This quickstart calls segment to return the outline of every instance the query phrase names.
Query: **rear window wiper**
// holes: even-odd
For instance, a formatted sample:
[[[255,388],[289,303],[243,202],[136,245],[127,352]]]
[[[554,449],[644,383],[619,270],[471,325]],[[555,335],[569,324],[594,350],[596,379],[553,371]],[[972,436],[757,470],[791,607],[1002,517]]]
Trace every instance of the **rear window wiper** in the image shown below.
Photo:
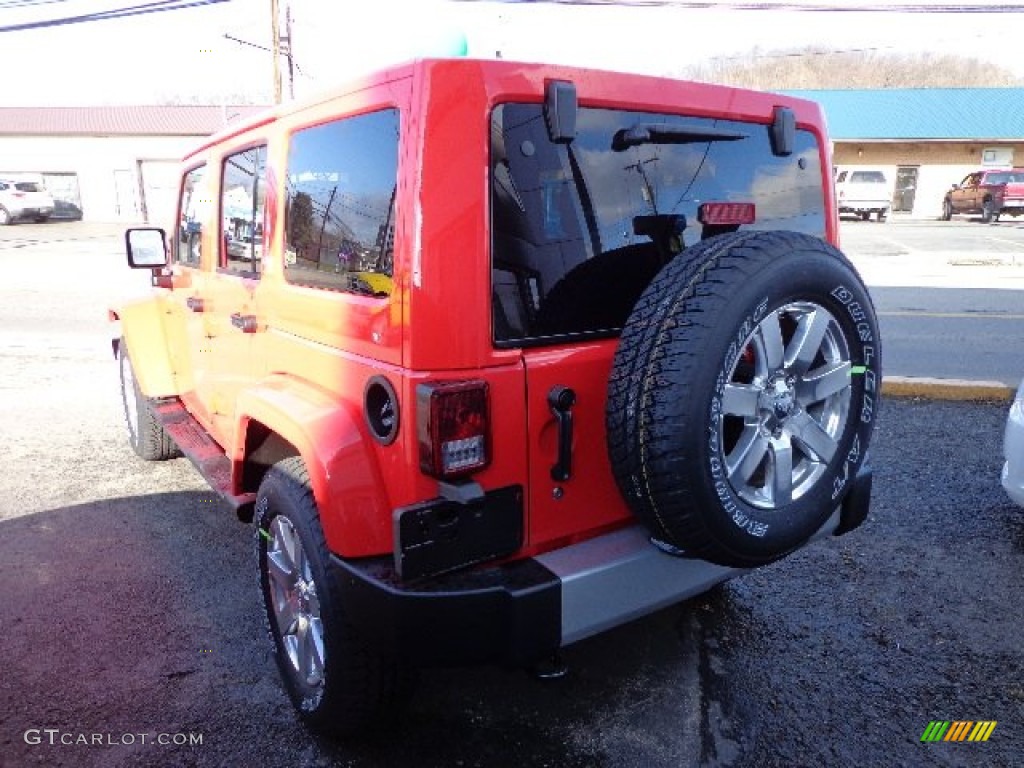
[[[623,151],[630,147],[651,143],[656,144],[677,144],[719,141],[734,141],[748,138],[748,134],[731,130],[699,125],[672,124],[666,123],[640,123],[618,131],[613,135],[612,146],[613,151]]]

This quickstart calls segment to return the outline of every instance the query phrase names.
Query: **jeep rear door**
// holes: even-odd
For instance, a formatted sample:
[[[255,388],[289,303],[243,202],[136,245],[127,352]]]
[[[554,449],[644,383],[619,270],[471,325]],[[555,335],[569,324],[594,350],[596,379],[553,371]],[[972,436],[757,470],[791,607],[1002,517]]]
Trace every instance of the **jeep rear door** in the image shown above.
[[[606,387],[619,335],[642,291],[667,262],[686,257],[686,248],[724,228],[701,225],[703,204],[717,201],[755,204],[755,229],[786,229],[824,237],[826,224],[821,152],[812,133],[798,129],[792,154],[774,155],[767,126],[712,119],[580,107],[576,135],[569,143],[550,140],[541,104],[505,103],[493,110],[491,130],[491,209],[493,332],[495,347],[521,348],[525,367],[528,422],[530,536],[533,546],[588,532],[628,519],[628,512],[615,484],[607,456],[605,428]]]
[[[226,447],[235,429],[235,405],[239,390],[255,378],[258,366],[257,341],[260,329],[256,311],[260,283],[266,190],[266,144],[258,144],[233,150],[221,159],[217,201],[219,230],[215,245],[215,262],[207,274],[203,299],[206,305],[204,316],[205,340],[203,346],[206,375],[199,384],[199,394],[207,408],[215,437]]]

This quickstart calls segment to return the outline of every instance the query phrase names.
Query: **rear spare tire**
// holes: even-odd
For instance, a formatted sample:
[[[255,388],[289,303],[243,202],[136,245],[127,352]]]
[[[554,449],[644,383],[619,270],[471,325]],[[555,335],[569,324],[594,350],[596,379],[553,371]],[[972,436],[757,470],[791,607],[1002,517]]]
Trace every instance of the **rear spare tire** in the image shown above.
[[[654,538],[693,556],[724,565],[750,567],[772,562],[799,547],[825,523],[842,499],[864,459],[872,429],[880,378],[880,352],[877,324],[869,296],[854,268],[837,249],[817,238],[796,233],[752,231],[717,236],[692,247],[663,269],[641,296],[622,333],[611,374],[606,418],[610,458],[619,488],[633,511],[650,529]]]

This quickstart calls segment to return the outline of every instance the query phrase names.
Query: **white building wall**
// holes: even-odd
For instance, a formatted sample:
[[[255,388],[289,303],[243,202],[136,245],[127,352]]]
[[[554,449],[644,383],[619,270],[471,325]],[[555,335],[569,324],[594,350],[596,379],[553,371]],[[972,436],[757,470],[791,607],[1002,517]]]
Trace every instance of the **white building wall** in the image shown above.
[[[127,171],[136,191],[135,199],[142,203],[142,181],[140,175],[140,163],[148,161],[177,161],[198,143],[201,137],[151,136],[85,137],[79,136],[57,137],[0,136],[0,172],[21,173],[75,173],[78,177],[84,219],[92,221],[143,221],[139,204],[133,211],[123,204],[119,210],[114,172]],[[153,211],[150,217],[162,219],[153,223],[166,225],[167,212]]]

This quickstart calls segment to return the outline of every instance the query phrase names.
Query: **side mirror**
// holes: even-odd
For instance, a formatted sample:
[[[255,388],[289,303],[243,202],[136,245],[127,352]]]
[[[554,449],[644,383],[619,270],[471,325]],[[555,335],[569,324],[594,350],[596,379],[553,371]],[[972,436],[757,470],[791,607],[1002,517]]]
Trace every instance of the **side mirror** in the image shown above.
[[[959,184],[955,183],[951,185],[951,190],[955,190],[959,188]]]
[[[128,263],[132,269],[153,269],[167,266],[168,260],[165,231],[160,228],[134,228],[126,230],[125,239]]]

